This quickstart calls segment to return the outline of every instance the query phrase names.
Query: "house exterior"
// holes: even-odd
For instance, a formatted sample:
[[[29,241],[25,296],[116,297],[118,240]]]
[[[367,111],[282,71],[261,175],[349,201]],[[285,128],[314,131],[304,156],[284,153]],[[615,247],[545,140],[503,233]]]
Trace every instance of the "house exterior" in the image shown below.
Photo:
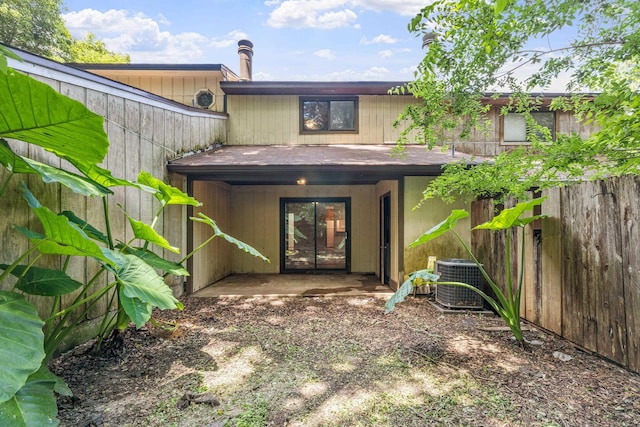
[[[272,261],[268,264],[221,241],[208,246],[189,261],[190,277],[186,285],[186,292],[194,292],[230,274],[253,273],[281,274],[294,272],[317,273],[336,272],[377,274],[381,282],[396,288],[403,280],[405,273],[426,267],[427,257],[447,258],[465,256],[456,240],[444,238],[410,251],[406,247],[426,230],[440,221],[454,208],[469,208],[468,201],[449,206],[435,199],[414,210],[430,180],[441,173],[442,166],[455,160],[480,161],[471,155],[490,156],[526,141],[526,132],[518,118],[498,114],[507,97],[486,100],[493,104],[488,116],[493,125],[491,132],[473,135],[471,142],[454,142],[455,151],[428,150],[419,145],[408,146],[404,156],[393,155],[394,144],[403,128],[393,128],[392,123],[408,104],[421,102],[411,95],[390,95],[387,90],[404,82],[255,82],[251,79],[253,43],[243,40],[238,43],[240,70],[238,76],[224,65],[88,64],[76,66],[125,91],[147,93],[150,98],[159,97],[184,105],[188,111],[208,115],[216,123],[214,133],[205,126],[190,134],[190,142],[165,153],[166,169],[160,173],[178,183],[183,178],[187,191],[204,204],[179,216],[182,223],[164,222],[168,228],[183,227],[182,239],[188,252],[199,245],[208,235],[207,226],[187,221],[187,217],[201,212],[214,219],[223,230],[256,248]],[[541,112],[540,121],[554,130],[590,132],[577,125],[570,113]],[[164,122],[164,139],[181,138],[185,127]],[[469,223],[463,221],[460,228],[468,243],[470,238]]]

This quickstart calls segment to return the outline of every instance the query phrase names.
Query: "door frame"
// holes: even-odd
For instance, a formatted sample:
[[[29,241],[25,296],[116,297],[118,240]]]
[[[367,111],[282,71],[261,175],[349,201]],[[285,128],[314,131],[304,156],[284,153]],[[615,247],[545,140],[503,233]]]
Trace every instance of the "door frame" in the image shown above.
[[[295,274],[305,273],[318,274],[332,272],[351,273],[351,197],[280,197],[280,228],[279,232],[280,238],[280,246],[279,250],[280,260],[280,273]],[[286,235],[285,203],[303,203],[307,202],[333,203],[345,203],[345,227],[346,231],[345,260],[345,269],[286,269]]]
[[[380,259],[381,279],[383,284],[389,285],[391,278],[391,193],[390,192],[383,194],[380,198]]]

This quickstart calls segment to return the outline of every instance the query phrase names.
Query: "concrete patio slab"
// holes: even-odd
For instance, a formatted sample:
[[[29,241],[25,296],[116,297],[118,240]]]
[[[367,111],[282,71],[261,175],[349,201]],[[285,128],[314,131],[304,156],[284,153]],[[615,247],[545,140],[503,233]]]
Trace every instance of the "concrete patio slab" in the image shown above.
[[[350,274],[235,274],[227,277],[209,286],[194,293],[194,297],[281,296],[346,296],[367,295],[387,297],[393,294],[393,290],[387,286],[380,283],[379,279],[374,275]]]

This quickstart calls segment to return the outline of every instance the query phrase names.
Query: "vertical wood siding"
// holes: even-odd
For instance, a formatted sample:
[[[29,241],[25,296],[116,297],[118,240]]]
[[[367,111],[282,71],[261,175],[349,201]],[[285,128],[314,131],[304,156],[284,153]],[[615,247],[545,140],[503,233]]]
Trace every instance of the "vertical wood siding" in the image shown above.
[[[523,318],[556,333],[585,348],[635,371],[640,372],[640,272],[640,256],[637,249],[639,239],[638,220],[640,213],[640,178],[625,177],[584,183],[543,192],[549,197],[543,204],[543,213],[549,216],[542,222],[540,240],[534,238],[535,234],[525,230],[525,266],[514,263],[515,273],[521,268],[538,271],[525,275],[526,281],[523,289],[522,312]],[[492,277],[503,278],[502,259],[504,240],[496,233],[473,231],[472,246]],[[473,202],[473,226],[492,217],[492,202],[488,200]],[[519,245],[513,249],[519,253],[522,249]]]
[[[165,107],[160,103],[132,95],[126,91],[105,87],[103,92],[94,84],[60,72],[58,76],[50,70],[40,70],[35,66],[29,69],[33,77],[46,83],[58,91],[84,104],[93,111],[105,117],[105,126],[110,142],[109,153],[101,166],[112,171],[114,176],[135,180],[142,169],[186,191],[185,177],[168,174],[165,165],[167,160],[176,156],[178,152],[191,151],[200,146],[210,145],[217,138],[226,136],[226,119],[177,108],[173,105]],[[39,224],[27,206],[20,189],[20,182],[24,180],[41,203],[56,212],[71,210],[101,230],[105,230],[101,199],[81,197],[58,184],[44,184],[38,177],[32,176],[15,176],[0,205],[0,262],[9,264],[28,248],[28,240],[14,229],[14,225],[30,227],[40,232]],[[119,203],[134,219],[151,220],[158,208],[157,201],[149,194],[130,188],[118,187],[109,199],[109,211],[113,233],[122,242],[133,236]],[[157,228],[173,245],[181,248],[182,254],[186,249],[186,209],[172,205],[160,220]],[[37,147],[10,140],[11,147],[17,152],[55,166],[61,166],[61,162],[53,155]],[[68,273],[78,281],[86,282],[97,272],[97,264],[75,256],[71,261]],[[47,256],[38,261],[42,265],[55,268],[62,266],[59,257]],[[108,308],[103,300],[88,314],[88,320],[99,317]],[[49,300],[33,299],[43,316],[50,310]],[[180,259],[179,255],[153,248],[162,255],[174,260]],[[182,284],[182,279],[171,277],[167,282],[172,285]],[[96,283],[95,288],[106,285],[106,278]],[[0,171],[0,180],[7,177],[3,167]],[[9,281],[3,284],[6,289],[13,284]]]

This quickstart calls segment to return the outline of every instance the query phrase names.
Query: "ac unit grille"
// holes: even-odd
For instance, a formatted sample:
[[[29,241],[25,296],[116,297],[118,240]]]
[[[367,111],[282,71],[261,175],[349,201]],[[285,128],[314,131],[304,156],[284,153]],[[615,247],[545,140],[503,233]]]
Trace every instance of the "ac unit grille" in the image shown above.
[[[445,282],[449,281],[466,283],[478,289],[483,290],[482,276],[480,270],[476,264],[470,260],[458,259],[445,259],[436,261],[436,272],[440,275],[439,282]],[[472,290],[464,287],[453,285],[445,285],[437,284],[436,289],[436,301],[444,306],[451,308],[483,308],[483,299],[479,294]]]

